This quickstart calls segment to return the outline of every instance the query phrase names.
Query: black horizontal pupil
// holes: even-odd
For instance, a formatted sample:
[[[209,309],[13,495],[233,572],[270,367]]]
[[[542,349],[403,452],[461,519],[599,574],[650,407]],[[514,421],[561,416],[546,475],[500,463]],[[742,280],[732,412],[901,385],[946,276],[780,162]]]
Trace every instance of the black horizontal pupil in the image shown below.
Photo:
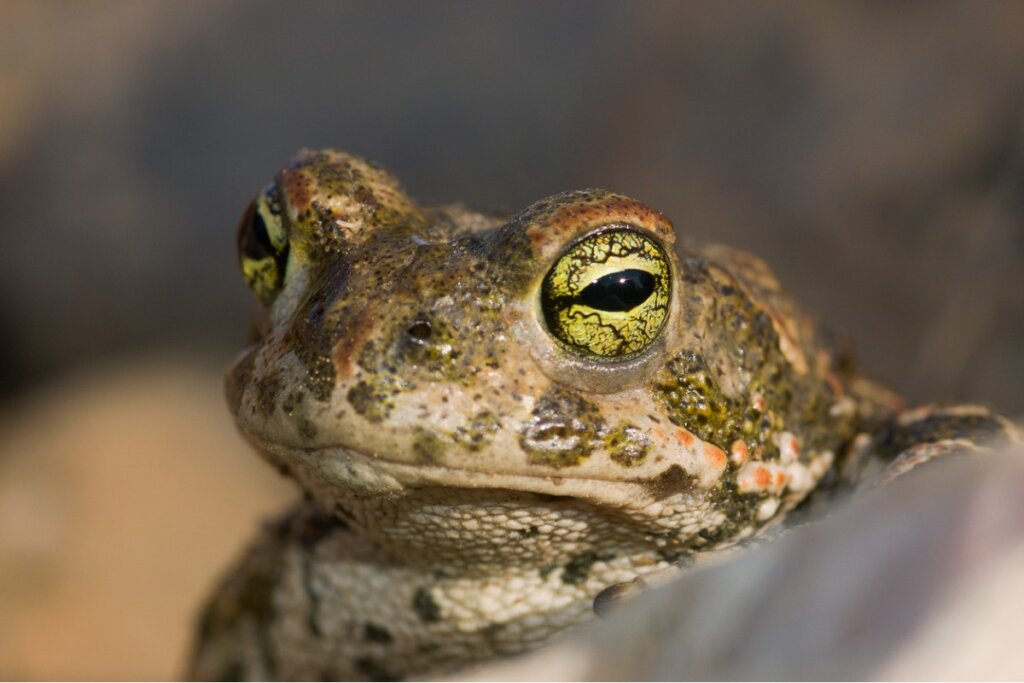
[[[631,310],[648,299],[654,291],[656,283],[655,276],[646,271],[638,269],[627,269],[606,275],[594,281],[581,292],[578,299],[581,303],[598,310],[622,312]]]

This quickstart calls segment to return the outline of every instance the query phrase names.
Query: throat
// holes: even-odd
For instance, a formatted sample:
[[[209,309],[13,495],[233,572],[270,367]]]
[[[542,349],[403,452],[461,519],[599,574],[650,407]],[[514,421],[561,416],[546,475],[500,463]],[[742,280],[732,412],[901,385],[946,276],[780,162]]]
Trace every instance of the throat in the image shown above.
[[[297,538],[295,559],[286,565],[294,567],[295,579],[283,582],[295,593],[288,601],[306,604],[306,616],[294,628],[308,629],[319,641],[329,640],[333,652],[357,651],[351,634],[370,634],[381,664],[401,664],[403,671],[388,671],[395,676],[411,676],[428,672],[453,670],[469,664],[528,651],[565,629],[594,619],[593,598],[605,588],[669,565],[656,552],[627,544],[595,543],[585,519],[564,515],[556,519],[534,512],[525,516],[506,500],[503,515],[481,515],[421,501],[414,513],[375,515],[371,525],[350,509],[348,523],[307,503],[292,519],[290,535]]]
[[[584,584],[592,567],[608,563],[641,567],[658,563],[669,555],[658,548],[656,537],[637,520],[617,510],[610,510],[579,499],[495,489],[459,489],[427,487],[380,499],[354,498],[341,502],[335,509],[353,530],[376,546],[397,565],[431,572],[439,576],[488,577],[520,572],[555,575],[569,585]]]

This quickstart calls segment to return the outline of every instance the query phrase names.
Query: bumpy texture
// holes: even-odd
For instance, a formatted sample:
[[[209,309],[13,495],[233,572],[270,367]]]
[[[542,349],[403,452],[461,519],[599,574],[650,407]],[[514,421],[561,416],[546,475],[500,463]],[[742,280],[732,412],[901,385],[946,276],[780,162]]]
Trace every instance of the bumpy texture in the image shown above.
[[[239,228],[242,271],[265,306],[256,324],[256,339],[230,372],[226,392],[241,431],[265,458],[301,483],[309,501],[269,527],[226,581],[205,612],[192,674],[201,678],[396,678],[439,671],[534,648],[565,628],[592,618],[594,596],[607,588],[738,542],[780,521],[816,488],[884,479],[978,434],[1012,435],[1007,422],[979,408],[901,415],[897,398],[854,374],[782,291],[765,265],[747,254],[720,247],[676,249],[674,228],[663,215],[627,197],[599,190],[564,193],[537,203],[507,220],[455,206],[423,208],[407,197],[391,174],[363,160],[337,151],[302,152],[254,202]]]

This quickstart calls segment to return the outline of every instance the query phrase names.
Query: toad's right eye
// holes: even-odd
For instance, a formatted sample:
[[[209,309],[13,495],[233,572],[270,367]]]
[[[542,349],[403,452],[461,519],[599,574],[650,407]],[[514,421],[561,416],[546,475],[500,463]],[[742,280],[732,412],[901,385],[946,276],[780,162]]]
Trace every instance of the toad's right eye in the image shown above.
[[[239,224],[237,236],[237,246],[243,276],[251,290],[265,303],[269,303],[283,285],[289,250],[288,240],[281,215],[281,208],[277,196],[277,188],[272,183],[249,204]]]
[[[559,257],[543,281],[541,289],[541,306],[549,332],[562,344],[574,352],[598,361],[612,363],[635,356],[651,345],[660,335],[668,316],[672,292],[670,262],[663,249],[651,236],[629,227],[614,227],[590,235],[571,246]]]

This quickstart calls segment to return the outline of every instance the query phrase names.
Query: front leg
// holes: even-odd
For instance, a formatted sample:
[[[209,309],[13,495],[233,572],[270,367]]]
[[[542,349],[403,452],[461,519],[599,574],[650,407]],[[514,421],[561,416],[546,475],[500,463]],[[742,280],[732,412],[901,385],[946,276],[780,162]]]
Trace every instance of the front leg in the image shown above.
[[[557,633],[592,618],[591,600],[602,588],[627,576],[653,571],[667,564],[652,550],[633,555],[598,552],[556,557],[538,564],[517,561],[514,553],[503,554],[500,566],[476,568],[461,565],[457,557],[442,564],[417,564],[414,557],[398,558],[348,525],[344,519],[307,502],[267,529],[217,591],[203,616],[190,677],[203,680],[395,680],[435,672],[442,675],[455,669],[536,648]]]
[[[289,666],[288,658],[293,654],[280,652],[278,631],[283,618],[290,612],[303,614],[307,629],[317,632],[316,597],[310,590],[303,596],[289,587],[303,584],[308,553],[312,552],[319,540],[334,533],[345,533],[345,525],[340,519],[316,513],[305,505],[264,526],[260,536],[221,584],[202,614],[189,674],[193,680],[277,680]]]
[[[842,459],[833,474],[807,499],[787,517],[785,524],[766,536],[754,537],[736,546],[699,556],[696,563],[689,555],[685,561],[645,576],[610,586],[596,597],[593,606],[598,615],[603,616],[648,588],[670,580],[693,568],[695,564],[704,565],[723,560],[746,548],[769,541],[778,534],[823,518],[842,498],[888,483],[915,468],[944,456],[958,456],[987,453],[1024,440],[1019,429],[1010,421],[984,407],[975,405],[957,405],[948,407],[927,406],[905,411],[882,423],[870,433],[863,433],[854,439],[846,458]]]
[[[926,406],[906,411],[883,424],[870,435],[863,435],[854,443],[850,456],[842,465],[838,473],[840,481],[859,490],[885,484],[915,468],[942,456],[980,454],[987,453],[1021,441],[1021,432],[1012,422],[982,406],[974,405],[957,405],[945,407]]]
[[[425,634],[416,630],[415,624],[431,622],[425,598],[415,599],[422,583],[416,573],[397,566],[375,545],[352,531],[344,520],[306,502],[268,526],[221,585],[202,616],[189,677],[198,680],[254,680],[333,679],[393,680],[407,674],[409,644],[422,646]]]

